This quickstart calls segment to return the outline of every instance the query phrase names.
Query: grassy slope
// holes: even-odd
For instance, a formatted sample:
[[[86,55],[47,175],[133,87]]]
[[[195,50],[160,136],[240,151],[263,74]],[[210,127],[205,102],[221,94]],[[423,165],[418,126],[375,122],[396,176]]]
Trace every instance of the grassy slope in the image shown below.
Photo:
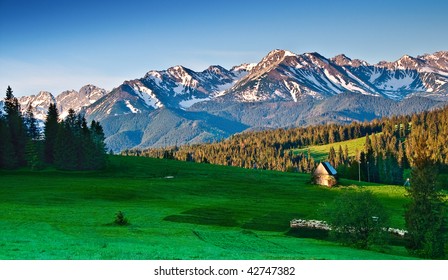
[[[329,153],[330,148],[333,146],[337,153],[340,145],[344,151],[346,144],[349,151],[349,156],[355,156],[356,150],[360,151],[364,150],[365,138],[364,136],[359,138],[345,141],[324,145],[318,145],[312,146],[305,148],[299,149],[295,149],[294,152],[296,154],[303,153],[306,155],[309,149],[312,157],[317,161],[322,161],[326,159]]]
[[[331,189],[309,185],[309,175],[255,170],[134,157],[112,157],[109,169],[101,172],[67,172],[48,170],[38,172],[20,171],[0,171],[0,259],[386,259],[405,258],[406,252],[402,247],[386,247],[387,254],[342,247],[335,243],[320,240],[292,237],[285,234],[292,218],[322,218],[318,210],[320,205],[330,201],[341,191],[355,187]],[[403,188],[370,184],[369,188],[380,196],[391,214],[394,227],[403,227],[403,205],[406,201]],[[110,225],[118,209],[124,211],[131,222],[131,226],[123,227]],[[352,185],[358,182],[342,181],[346,185]],[[171,180],[165,176],[175,176]]]

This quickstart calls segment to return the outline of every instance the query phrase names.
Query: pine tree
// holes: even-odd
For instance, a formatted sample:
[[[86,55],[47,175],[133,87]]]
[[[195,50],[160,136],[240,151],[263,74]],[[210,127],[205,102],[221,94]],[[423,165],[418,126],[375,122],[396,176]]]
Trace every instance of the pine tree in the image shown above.
[[[23,166],[26,164],[25,153],[26,138],[27,138],[22,116],[20,110],[20,106],[18,102],[17,98],[14,97],[13,92],[10,86],[8,86],[5,99],[4,106],[6,122],[9,130],[10,140],[12,149],[12,153],[11,163],[16,163],[17,166]]]
[[[339,148],[337,156],[338,156],[338,164],[345,164],[346,159],[344,159],[344,155],[343,150],[341,145],[339,145]]]
[[[78,149],[79,158],[78,156],[79,164],[79,168],[84,170],[93,169],[94,163],[94,159],[93,161],[94,156],[93,154],[95,150],[94,145],[91,139],[92,139],[91,132],[88,127],[86,120],[84,116],[78,115],[78,121],[80,124],[80,131],[79,136],[81,144]]]
[[[338,163],[336,161],[337,156],[335,150],[333,146],[331,147],[330,148],[329,154],[328,156],[328,160],[332,166],[337,167],[338,165]]]
[[[59,127],[58,120],[59,122],[59,114],[57,108],[55,104],[50,104],[46,118],[44,132],[44,156],[45,162],[50,164],[54,163],[55,146],[56,144]]]
[[[27,142],[26,147],[26,158],[27,164],[31,169],[32,170],[38,170],[43,168],[43,162],[41,156],[41,142],[34,140],[29,139]]]
[[[37,121],[32,110],[33,109],[31,105],[29,105],[26,112],[24,119],[24,121],[26,128],[28,137],[32,140],[39,140],[40,138],[40,130],[39,130]]]
[[[398,163],[401,168],[404,168],[406,165],[405,153],[403,147],[403,145],[400,139],[398,146],[397,157],[397,159]]]
[[[104,142],[105,141],[105,137],[103,129],[99,122],[92,121],[90,129],[91,129],[91,140],[93,144],[94,149],[93,156],[93,166],[92,164],[93,169],[99,169],[104,167],[106,163],[106,146]]]
[[[57,168],[67,170],[76,170],[78,161],[77,160],[78,157],[77,152],[76,141],[75,136],[72,132],[69,124],[65,121],[61,121],[60,126],[59,124],[56,140],[54,147],[54,163]]]
[[[349,150],[347,145],[346,143],[344,150],[344,158],[347,162],[349,158]]]
[[[81,141],[80,132],[80,125],[78,117],[73,109],[69,109],[68,114],[62,124],[60,129],[58,130],[57,139],[55,150],[55,163],[58,168],[69,170],[76,170],[81,169],[80,162],[79,160],[82,156],[83,151],[81,150],[83,145]]]
[[[9,169],[13,168],[17,166],[17,162],[14,153],[13,148],[11,142],[10,132],[8,127],[7,122],[4,116],[0,115],[0,136],[1,134],[0,141],[0,168],[5,168]]]
[[[409,188],[407,189],[411,202],[407,207],[405,215],[406,226],[409,234],[409,240],[407,247],[410,252],[420,257],[435,259],[440,259],[444,257],[445,238],[444,234],[446,226],[445,222],[445,205],[441,193],[438,191],[436,183],[437,179],[437,167],[432,159],[427,153],[428,148],[425,140],[426,138],[424,134],[415,134],[413,130],[414,135],[413,140],[414,148],[412,160],[414,167],[411,173],[411,183]]]

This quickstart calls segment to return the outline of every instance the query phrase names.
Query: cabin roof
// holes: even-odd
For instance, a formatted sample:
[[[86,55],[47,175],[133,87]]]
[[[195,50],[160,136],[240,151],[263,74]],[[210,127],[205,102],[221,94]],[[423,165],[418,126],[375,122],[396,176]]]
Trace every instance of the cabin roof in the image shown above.
[[[336,175],[337,173],[337,172],[332,165],[328,162],[321,162],[321,163],[324,167],[328,173],[328,174],[332,175]]]

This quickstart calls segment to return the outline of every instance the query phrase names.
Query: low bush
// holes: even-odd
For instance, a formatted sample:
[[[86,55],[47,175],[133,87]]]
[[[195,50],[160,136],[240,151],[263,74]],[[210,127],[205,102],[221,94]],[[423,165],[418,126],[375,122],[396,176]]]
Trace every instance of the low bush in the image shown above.
[[[124,226],[130,224],[126,216],[125,218],[125,213],[121,211],[118,211],[115,216],[115,221],[113,222],[117,225]]]

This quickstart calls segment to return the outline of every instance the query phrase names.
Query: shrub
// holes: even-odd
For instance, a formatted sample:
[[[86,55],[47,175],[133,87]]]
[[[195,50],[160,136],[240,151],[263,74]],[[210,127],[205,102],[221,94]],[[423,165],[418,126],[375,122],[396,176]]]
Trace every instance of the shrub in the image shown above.
[[[113,222],[117,225],[124,226],[129,224],[128,220],[125,216],[125,213],[121,211],[118,211],[115,216],[115,221]]]

